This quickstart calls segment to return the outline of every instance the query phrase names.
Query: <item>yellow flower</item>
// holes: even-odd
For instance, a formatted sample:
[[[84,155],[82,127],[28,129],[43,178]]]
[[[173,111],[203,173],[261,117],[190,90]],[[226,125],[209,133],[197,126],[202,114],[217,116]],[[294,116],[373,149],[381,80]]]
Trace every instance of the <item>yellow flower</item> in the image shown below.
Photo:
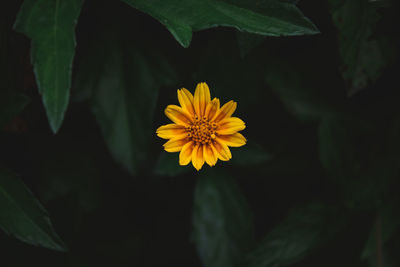
[[[162,138],[170,140],[164,144],[164,149],[168,152],[180,152],[179,157],[179,165],[188,165],[191,161],[196,170],[200,170],[205,162],[210,166],[214,166],[218,160],[227,161],[232,158],[231,152],[228,146],[235,147],[240,147],[247,143],[244,136],[237,132],[245,129],[245,123],[240,119],[236,117],[231,117],[236,109],[237,103],[232,100],[220,107],[220,102],[218,98],[211,99],[209,88],[205,82],[197,84],[194,97],[187,89],[183,88],[177,92],[180,106],[174,105],[168,105],[165,111],[165,115],[174,123],[161,126],[157,130],[157,135]]]

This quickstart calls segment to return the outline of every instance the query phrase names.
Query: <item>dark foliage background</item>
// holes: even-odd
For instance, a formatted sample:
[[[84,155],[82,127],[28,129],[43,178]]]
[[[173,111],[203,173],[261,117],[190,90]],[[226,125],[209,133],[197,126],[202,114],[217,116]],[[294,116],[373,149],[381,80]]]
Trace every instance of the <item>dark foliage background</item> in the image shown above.
[[[141,1],[47,0],[22,2],[2,1],[0,12],[0,226],[0,266],[204,266],[243,266],[247,267],[310,266],[399,266],[399,209],[400,123],[398,70],[399,22],[397,1],[382,0],[266,1],[214,1],[222,4],[215,9],[211,1]],[[197,172],[191,167],[179,167],[177,154],[162,152],[162,141],[155,134],[156,127],[168,122],[162,111],[169,104],[177,104],[176,89],[185,87],[192,91],[201,80],[207,82],[211,89],[211,94],[226,102],[232,99],[238,102],[237,116],[246,122],[247,146],[233,150],[233,160]],[[248,33],[229,27],[209,28],[213,24],[219,24],[220,8],[226,5],[234,19],[238,15],[230,5],[240,5],[242,15],[251,10],[282,18],[302,27],[276,28],[278,37],[262,31],[265,25],[255,22],[259,36],[250,29],[251,17],[244,17],[227,23]],[[66,26],[75,21],[76,49]],[[157,16],[166,5],[169,18],[164,21]],[[54,20],[47,20],[52,4],[57,3]],[[294,3],[312,22],[299,15]],[[171,23],[172,35],[162,24]],[[58,32],[51,22],[61,22]]]

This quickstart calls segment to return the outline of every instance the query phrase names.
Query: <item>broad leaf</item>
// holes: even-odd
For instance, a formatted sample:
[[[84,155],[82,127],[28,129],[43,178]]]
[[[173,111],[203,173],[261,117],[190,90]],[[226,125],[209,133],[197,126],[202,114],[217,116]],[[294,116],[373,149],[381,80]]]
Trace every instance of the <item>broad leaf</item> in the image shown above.
[[[102,41],[94,43],[83,57],[81,65],[77,68],[78,73],[74,86],[76,90],[90,99],[92,110],[100,126],[104,138],[111,153],[116,161],[132,174],[136,173],[139,168],[145,168],[143,164],[149,159],[149,148],[156,136],[153,121],[159,89],[167,84],[171,85],[175,80],[175,74],[162,55],[144,48],[140,48],[133,42],[123,39],[119,34],[111,34]]]
[[[310,252],[331,239],[341,229],[344,221],[335,208],[330,207],[317,203],[313,203],[298,208],[290,212],[286,219],[270,232],[255,250],[250,253],[248,257],[248,267],[272,267],[287,266],[300,260],[307,256]]]
[[[326,81],[322,81],[317,77],[315,77],[315,69],[304,66],[289,60],[282,60],[282,58],[276,58],[270,60],[266,69],[265,80],[268,84],[278,96],[286,107],[288,111],[301,120],[316,120],[326,116],[331,116],[340,111],[344,98],[338,90],[331,90],[332,88],[326,85]]]
[[[377,245],[379,241],[380,249],[384,249],[385,246],[399,228],[400,224],[400,217],[398,214],[397,206],[395,209],[392,204],[385,204],[379,212],[375,221],[375,223],[372,229],[361,256],[361,258],[365,260],[370,259],[376,259],[377,255]]]
[[[225,267],[243,266],[243,256],[254,244],[254,235],[252,215],[246,202],[238,187],[232,178],[227,176],[221,172],[213,172],[209,171],[200,176],[197,183],[194,197],[193,224],[193,236],[197,251],[205,267]]]
[[[330,0],[333,20],[339,31],[339,48],[342,60],[342,72],[343,78],[349,83],[349,90],[348,94],[351,95],[366,87],[369,83],[377,80],[393,57],[395,53],[395,48],[388,39],[375,33],[375,28],[380,18],[373,1],[359,0]]]
[[[8,234],[13,236],[27,243],[38,246],[42,246],[51,249],[61,251],[65,251],[66,247],[55,232],[52,226],[48,215],[46,211],[23,183],[14,174],[7,170],[0,168],[0,228]]]
[[[59,0],[25,0],[20,10],[14,27],[18,31],[23,33],[32,39],[31,48],[31,61],[33,65],[40,94],[42,94],[43,101],[51,128],[55,134],[61,126],[68,104],[70,91],[72,66],[75,50],[75,35],[74,31],[83,1],[84,0],[71,0],[67,1]]]
[[[255,4],[250,1],[241,0],[237,1],[231,0],[189,0],[185,1],[173,0],[121,0],[134,7],[150,15],[165,25],[178,42],[184,47],[188,47],[192,38],[192,31],[197,31],[218,26],[228,26],[237,28],[239,30],[269,36],[286,36],[295,35],[314,34],[319,33],[317,29],[309,19],[307,19],[295,5],[291,3],[286,3],[276,0],[267,0],[259,1]]]

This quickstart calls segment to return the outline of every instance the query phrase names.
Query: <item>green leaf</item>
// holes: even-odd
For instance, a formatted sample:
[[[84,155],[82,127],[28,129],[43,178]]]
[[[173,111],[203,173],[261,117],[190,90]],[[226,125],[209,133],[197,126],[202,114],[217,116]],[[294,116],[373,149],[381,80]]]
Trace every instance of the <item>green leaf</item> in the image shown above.
[[[31,48],[31,61],[33,65],[37,83],[47,114],[51,128],[55,134],[62,124],[69,100],[71,82],[72,64],[75,52],[75,38],[74,31],[83,1],[84,0],[71,0],[67,1],[57,0],[25,0],[18,14],[14,28],[18,31],[26,35],[32,39]]]
[[[386,37],[375,34],[375,28],[380,18],[374,1],[358,0],[330,0],[332,17],[335,24],[339,31],[339,48],[343,64],[341,69],[343,77],[349,84],[349,90],[348,94],[351,95],[366,87],[369,83],[377,80],[380,76],[385,68],[395,56],[395,47]]]
[[[252,215],[244,197],[241,193],[233,178],[227,176],[221,172],[215,172],[209,171],[203,173],[198,179],[196,187],[194,199],[193,220],[193,238],[196,245],[197,251],[205,267],[225,267],[243,266],[243,256],[248,250],[252,248],[254,241],[254,235]]]
[[[286,266],[299,261],[305,257],[313,250],[328,241],[340,230],[343,225],[344,220],[338,213],[337,209],[318,203],[313,203],[297,208],[290,212],[286,219],[270,232],[254,251],[251,252],[248,257],[248,267],[273,267]]]
[[[219,26],[230,26],[242,31],[269,36],[288,36],[310,34],[316,34],[318,31],[314,24],[301,13],[294,4],[286,3],[276,0],[265,0],[254,3],[250,1],[240,0],[189,0],[185,1],[175,0],[121,0],[134,7],[148,14],[156,19],[166,27],[180,44],[184,47],[189,47],[192,37],[192,31],[197,31]]]
[[[4,94],[0,93],[0,129],[7,123],[22,111],[28,103],[29,102],[29,98],[24,95],[14,95]]]
[[[331,87],[326,86],[326,81],[320,81],[315,75],[315,69],[297,63],[290,60],[285,60],[281,58],[270,59],[266,71],[265,80],[272,89],[278,96],[286,107],[288,111],[300,120],[318,120],[325,116],[332,116],[340,111],[344,99],[338,90],[331,90]]]
[[[363,251],[361,257],[364,260],[372,258],[376,258],[377,244],[377,236],[379,236],[379,245],[383,248],[388,241],[392,238],[395,232],[399,229],[400,223],[400,217],[398,214],[398,208],[394,208],[393,204],[388,204],[382,207],[378,214],[378,216],[372,229],[369,237],[366,243]]]
[[[371,209],[375,210],[382,205],[382,201],[386,198],[386,193],[397,178],[400,170],[399,163],[398,154],[394,155],[388,154],[384,147],[386,145],[382,142],[382,138],[388,138],[384,135],[381,136],[376,133],[381,131],[371,125],[370,121],[355,117],[349,114],[345,114],[341,117],[324,119],[319,126],[319,147],[320,161],[330,177],[336,184],[340,186],[341,194],[347,205],[351,208]]]
[[[158,96],[158,90],[163,86],[173,84],[177,77],[163,56],[155,50],[139,47],[137,43],[124,39],[117,33],[111,33],[107,31],[102,41],[96,40],[82,59],[82,63],[78,68],[74,88],[83,95],[82,99],[89,97],[93,112],[100,126],[103,136],[112,155],[116,161],[132,174],[137,173],[138,169],[147,167],[144,163],[149,160],[149,148],[156,138],[154,121],[154,113]]]
[[[66,251],[67,249],[52,227],[49,217],[46,211],[32,194],[28,188],[14,174],[7,170],[0,168],[0,226],[6,233],[15,237],[27,243],[38,246],[42,246],[46,248],[61,251]]]

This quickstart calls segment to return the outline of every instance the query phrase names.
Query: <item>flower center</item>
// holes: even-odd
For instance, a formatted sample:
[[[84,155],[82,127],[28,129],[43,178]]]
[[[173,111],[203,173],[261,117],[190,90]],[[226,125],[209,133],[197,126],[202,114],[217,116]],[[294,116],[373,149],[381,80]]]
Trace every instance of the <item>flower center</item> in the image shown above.
[[[217,124],[214,122],[210,122],[208,118],[204,116],[203,118],[199,118],[196,114],[193,121],[195,122],[190,123],[190,126],[187,126],[186,129],[187,135],[189,139],[190,140],[194,141],[196,145],[201,144],[207,144],[211,143],[212,139],[216,139],[215,132],[217,128]]]

